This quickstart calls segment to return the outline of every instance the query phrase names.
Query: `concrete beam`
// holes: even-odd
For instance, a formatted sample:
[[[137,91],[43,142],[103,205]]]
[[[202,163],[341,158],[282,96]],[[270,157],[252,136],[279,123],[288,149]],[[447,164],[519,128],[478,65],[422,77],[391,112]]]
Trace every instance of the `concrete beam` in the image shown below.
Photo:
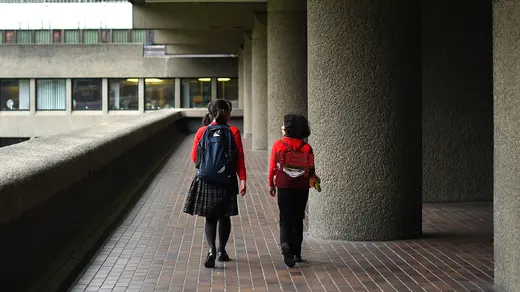
[[[238,47],[244,43],[243,32],[238,30],[176,30],[172,29],[168,30],[163,29],[153,30],[154,38],[154,43],[168,45],[206,45],[217,46],[222,44],[225,45],[233,45]]]
[[[155,3],[156,4],[133,5],[133,29],[175,29],[198,30],[251,30],[253,21],[253,12],[266,12],[266,3],[203,3],[199,4],[191,3]]]
[[[200,54],[236,54],[238,51],[238,47],[233,45],[166,45],[166,55],[187,54],[195,54],[193,55]]]

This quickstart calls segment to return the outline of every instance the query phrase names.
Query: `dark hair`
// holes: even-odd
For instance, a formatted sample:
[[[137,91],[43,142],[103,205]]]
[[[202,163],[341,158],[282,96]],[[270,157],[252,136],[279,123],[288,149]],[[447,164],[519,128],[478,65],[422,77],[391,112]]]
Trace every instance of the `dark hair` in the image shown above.
[[[207,126],[214,120],[219,124],[223,125],[227,123],[226,114],[232,112],[232,105],[229,101],[222,99],[216,99],[218,100],[211,101],[208,105],[208,114],[207,112],[203,119],[203,124]]]
[[[311,133],[308,121],[303,115],[295,114],[288,114],[284,116],[284,124],[286,136],[291,138],[300,139],[304,139],[310,136]]]

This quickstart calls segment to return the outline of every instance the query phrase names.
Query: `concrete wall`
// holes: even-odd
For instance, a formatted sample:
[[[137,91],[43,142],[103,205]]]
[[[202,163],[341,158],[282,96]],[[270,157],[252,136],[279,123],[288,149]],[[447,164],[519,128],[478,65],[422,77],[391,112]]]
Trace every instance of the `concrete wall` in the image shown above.
[[[89,128],[98,125],[108,125],[130,118],[137,118],[143,115],[136,111],[128,112],[115,111],[105,114],[100,111],[94,112],[73,112],[69,115],[64,112],[37,112],[32,116],[27,113],[0,113],[0,137],[37,137],[46,136]],[[203,109],[183,109],[184,117],[196,120],[199,126],[201,121],[207,110]],[[244,112],[240,109],[234,109],[231,116],[241,120]],[[153,114],[153,111],[145,114],[146,115]]]
[[[238,71],[238,58],[177,58],[165,56],[143,57],[143,44],[104,44],[86,45],[81,45],[0,45],[0,78],[72,78],[87,77],[110,78],[133,77],[139,78],[156,77],[160,78],[173,77],[237,77]]]
[[[185,137],[176,123],[183,117],[182,113],[174,110],[164,110],[155,113],[110,124],[56,136],[36,139],[0,149],[0,232],[2,236],[0,243],[0,282],[4,291],[55,291],[78,265],[87,253],[139,192],[158,165]]]
[[[423,107],[423,201],[468,201],[493,200],[493,105],[491,1],[440,1],[428,0],[423,2],[423,46]]]

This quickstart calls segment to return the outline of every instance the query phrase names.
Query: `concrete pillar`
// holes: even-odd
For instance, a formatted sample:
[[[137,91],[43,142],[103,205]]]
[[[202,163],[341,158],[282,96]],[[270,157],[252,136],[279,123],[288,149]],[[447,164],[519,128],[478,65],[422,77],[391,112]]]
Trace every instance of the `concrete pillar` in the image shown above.
[[[220,98],[217,95],[217,78],[211,78],[211,100],[213,101],[218,99],[216,98]]]
[[[494,276],[496,286],[506,292],[520,291],[520,233],[520,165],[518,161],[520,154],[520,54],[518,47],[518,41],[520,37],[520,7],[517,1],[510,0],[493,1],[493,54],[494,112],[494,263],[495,267]]]
[[[175,108],[177,108],[177,109],[181,108],[181,79],[179,78],[175,78]]]
[[[281,138],[281,132],[280,128],[285,114],[292,113],[307,115],[307,56],[306,1],[298,0],[283,0],[279,1],[268,1],[268,22],[267,26],[268,44],[268,95],[268,148],[270,149],[274,141]]]
[[[421,91],[420,2],[413,0],[378,1],[334,0],[308,0],[308,98],[309,118],[314,131],[309,140],[317,156],[317,172],[322,178],[323,193],[310,195],[310,235],[317,238],[367,241],[380,240],[394,240],[419,237],[422,231],[421,172]]]
[[[244,137],[248,138],[252,138],[252,76],[251,72],[252,58],[252,47],[251,34],[246,32],[245,36],[243,53],[244,63],[243,61],[244,88],[243,92],[244,96],[244,111],[243,115],[244,123]]]
[[[72,112],[73,106],[73,102],[72,83],[72,79],[66,79],[66,112],[69,116]]]
[[[36,81],[35,79],[30,79],[29,82],[29,96],[30,100],[29,101],[29,105],[30,115],[35,115],[36,111],[37,111],[36,106],[37,105]]]
[[[108,86],[108,80],[107,78],[103,78],[102,81],[102,113],[104,114],[108,114],[109,109],[109,105]]]
[[[243,74],[244,72],[243,68],[244,64],[243,51],[242,49],[239,49],[238,60],[238,108],[243,109],[244,95],[243,90],[244,92],[244,78]]]
[[[252,38],[252,146],[253,150],[267,150],[267,62],[267,18],[266,14],[258,13],[260,14],[255,14]]]
[[[139,78],[138,85],[138,110],[140,113],[144,113],[145,111],[145,79],[143,78]]]

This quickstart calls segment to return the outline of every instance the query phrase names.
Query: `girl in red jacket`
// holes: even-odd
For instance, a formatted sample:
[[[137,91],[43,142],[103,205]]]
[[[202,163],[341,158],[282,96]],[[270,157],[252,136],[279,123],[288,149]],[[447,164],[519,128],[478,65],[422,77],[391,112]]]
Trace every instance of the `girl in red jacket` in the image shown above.
[[[280,238],[281,248],[285,264],[290,267],[294,267],[295,263],[302,261],[301,254],[301,247],[303,240],[303,221],[309,194],[310,182],[314,183],[319,181],[315,174],[313,152],[312,147],[303,140],[311,135],[307,119],[301,115],[289,114],[284,117],[284,121],[282,127],[282,138],[273,144],[270,160],[269,175],[270,196],[275,197],[278,192],[278,203],[280,215]]]
[[[246,194],[246,172],[243,148],[241,136],[239,129],[229,125],[229,129],[233,137],[236,163],[236,172],[237,176],[233,175],[230,183],[222,184],[210,183],[202,180],[195,176],[186,199],[184,208],[184,212],[193,215],[197,215],[206,217],[205,226],[205,233],[209,248],[208,254],[204,263],[205,267],[210,268],[215,267],[215,260],[224,261],[228,261],[229,257],[225,249],[227,243],[230,235],[231,227],[231,221],[230,216],[234,216],[238,215],[238,210],[237,195],[239,192],[242,197]],[[227,125],[230,119],[231,107],[231,103],[225,100],[220,99],[211,102],[208,106],[208,112],[203,120],[204,126],[198,129],[194,141],[191,157],[195,164],[197,160],[197,152],[198,146],[209,124],[210,125]],[[217,223],[218,225],[219,241],[220,245],[217,253],[216,245]],[[237,175],[240,181],[240,190],[238,187]]]

